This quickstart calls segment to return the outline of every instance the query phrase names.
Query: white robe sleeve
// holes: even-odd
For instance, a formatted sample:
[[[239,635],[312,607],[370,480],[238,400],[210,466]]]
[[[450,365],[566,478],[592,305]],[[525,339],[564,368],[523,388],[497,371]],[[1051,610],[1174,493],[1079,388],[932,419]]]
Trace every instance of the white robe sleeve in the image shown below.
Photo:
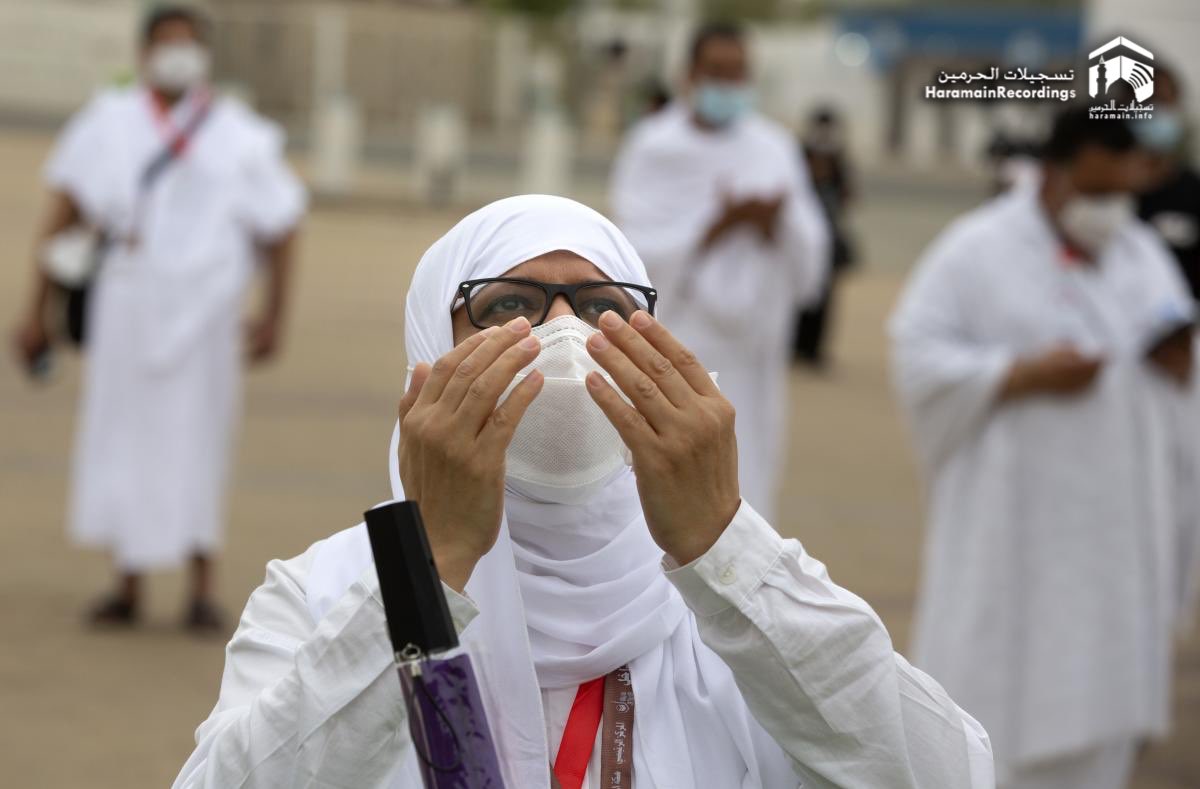
[[[696,616],[701,639],[729,665],[751,713],[792,759],[797,773],[810,788],[876,787],[880,789],[992,789],[994,782],[990,741],[981,726],[955,704],[938,684],[895,653],[884,625],[862,599],[832,583],[823,564],[809,556],[797,540],[783,540],[745,501],[723,535],[707,553],[689,565],[666,572]]]
[[[260,242],[272,242],[284,236],[299,224],[308,205],[305,188],[289,166],[284,155],[284,138],[282,132],[272,124],[259,121],[262,126],[246,160],[244,172],[244,188],[243,217],[252,235]]]
[[[927,469],[935,469],[974,435],[998,400],[999,391],[1016,357],[1011,349],[971,336],[969,316],[973,297],[979,293],[979,284],[968,279],[970,272],[963,264],[975,252],[950,233],[938,240],[917,267],[890,322],[894,384],[911,423],[915,441]]]
[[[59,136],[44,169],[44,180],[47,186],[68,195],[89,223],[99,224],[113,184],[117,181],[111,169],[114,157],[107,154],[113,125],[112,116],[113,96],[108,92],[101,92],[70,119]]]
[[[1159,426],[1168,443],[1170,480],[1168,494],[1176,531],[1172,549],[1176,579],[1174,592],[1178,601],[1177,628],[1182,636],[1194,629],[1200,594],[1200,368],[1195,357],[1196,349],[1200,347],[1200,333],[1193,333],[1193,371],[1190,381],[1182,387],[1153,370],[1147,394],[1159,400],[1163,422]],[[1161,337],[1165,331],[1184,322],[1197,320],[1197,306],[1175,260],[1163,241],[1153,231],[1139,234],[1145,249],[1138,267],[1147,283],[1137,304],[1130,305],[1135,312],[1135,326],[1145,346]]]
[[[385,787],[411,746],[404,706],[373,565],[317,625],[313,623],[303,590],[316,547],[296,559],[269,563],[265,583],[252,594],[228,649],[218,704],[196,733],[197,746],[173,785],[178,789],[307,786],[371,789]],[[471,602],[447,589],[452,616],[460,631],[477,611]]]

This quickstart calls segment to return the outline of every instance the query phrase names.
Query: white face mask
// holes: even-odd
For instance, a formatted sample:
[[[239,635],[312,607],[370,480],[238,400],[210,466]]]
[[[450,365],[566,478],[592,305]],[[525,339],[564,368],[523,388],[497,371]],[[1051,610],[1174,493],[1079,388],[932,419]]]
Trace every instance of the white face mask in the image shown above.
[[[1086,196],[1078,195],[1070,198],[1063,207],[1058,218],[1061,229],[1071,242],[1089,255],[1097,255],[1107,246],[1120,230],[1133,220],[1135,214],[1133,199],[1129,194],[1121,193],[1103,196]]]
[[[609,377],[586,351],[587,338],[598,331],[574,315],[557,317],[531,330],[542,342],[541,350],[534,362],[517,376],[516,385],[530,370],[539,369],[545,379],[542,390],[529,407],[518,426],[506,456],[506,482],[511,489],[540,501],[569,504],[583,503],[600,491],[629,464],[629,454],[615,429],[592,399],[586,388],[585,376],[594,369]]]
[[[749,87],[739,82],[731,82],[707,80],[696,85],[692,97],[693,108],[699,117],[713,126],[723,127],[745,115],[753,108],[753,95]]]
[[[161,44],[156,46],[149,55],[146,64],[146,78],[153,87],[174,93],[181,93],[204,82],[208,77],[210,66],[210,56],[206,48],[198,43],[189,41]]]

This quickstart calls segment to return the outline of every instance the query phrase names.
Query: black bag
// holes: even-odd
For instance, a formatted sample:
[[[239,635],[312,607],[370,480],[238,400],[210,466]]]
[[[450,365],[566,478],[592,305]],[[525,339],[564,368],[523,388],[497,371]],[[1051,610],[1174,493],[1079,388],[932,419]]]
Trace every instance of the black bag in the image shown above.
[[[85,332],[84,328],[88,297],[90,290],[90,282],[80,287],[61,287],[64,303],[64,326],[66,335],[71,344],[78,348],[83,348]]]

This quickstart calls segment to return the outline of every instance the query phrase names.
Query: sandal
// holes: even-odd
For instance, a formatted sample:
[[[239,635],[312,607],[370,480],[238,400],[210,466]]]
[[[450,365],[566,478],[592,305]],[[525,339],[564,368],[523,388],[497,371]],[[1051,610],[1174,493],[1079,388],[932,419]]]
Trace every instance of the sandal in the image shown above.
[[[104,597],[90,609],[86,618],[89,625],[100,627],[122,627],[135,625],[138,619],[138,611],[136,603],[117,596]]]
[[[184,618],[184,626],[187,630],[200,634],[222,634],[226,632],[225,617],[218,607],[205,600],[197,599],[192,602]]]

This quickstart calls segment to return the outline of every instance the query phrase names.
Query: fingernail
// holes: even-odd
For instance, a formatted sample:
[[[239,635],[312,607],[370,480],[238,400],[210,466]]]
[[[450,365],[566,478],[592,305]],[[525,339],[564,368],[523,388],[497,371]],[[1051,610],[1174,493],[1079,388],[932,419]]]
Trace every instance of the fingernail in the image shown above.
[[[621,323],[621,319],[614,310],[608,310],[601,315],[599,321],[602,326],[609,328],[617,328]]]
[[[521,316],[509,321],[506,325],[509,330],[515,333],[522,333],[530,327],[529,321],[525,317]]]
[[[537,350],[539,343],[537,338],[533,336],[529,336],[519,342],[519,347],[526,350]]]
[[[638,329],[644,329],[651,325],[652,320],[648,313],[642,310],[637,310],[632,314],[630,321],[631,325]]]
[[[601,333],[596,333],[591,336],[588,341],[594,351],[602,351],[608,348],[610,343]],[[603,322],[603,317],[601,319]]]
[[[592,371],[585,377],[586,385],[592,389],[599,389],[602,383],[602,379],[599,373]]]

